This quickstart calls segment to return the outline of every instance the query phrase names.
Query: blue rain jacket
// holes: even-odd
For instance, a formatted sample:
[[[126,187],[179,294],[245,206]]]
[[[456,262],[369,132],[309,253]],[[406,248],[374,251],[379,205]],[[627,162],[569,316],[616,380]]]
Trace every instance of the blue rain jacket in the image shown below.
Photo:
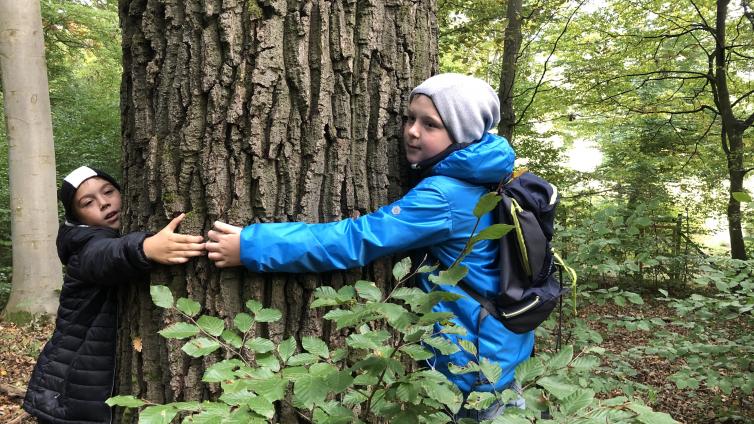
[[[378,258],[415,249],[426,249],[445,267],[449,267],[460,254],[470,236],[476,221],[473,210],[479,199],[512,170],[515,154],[505,138],[486,133],[481,140],[451,154],[434,166],[427,177],[400,199],[365,216],[328,223],[309,224],[300,222],[255,224],[245,227],[241,234],[241,260],[246,267],[255,272],[321,272],[361,267]],[[494,388],[479,372],[458,375],[448,372],[449,361],[461,367],[474,357],[463,350],[448,356],[437,354],[428,364],[446,375],[462,392],[502,390],[513,381],[515,367],[530,356],[534,341],[533,331],[519,335],[508,330],[491,315],[479,320],[481,305],[456,286],[440,286],[441,290],[460,294],[465,297],[453,302],[442,302],[433,309],[438,312],[452,312],[456,317],[454,322],[467,330],[465,338],[476,345],[479,355],[495,362],[502,368],[502,376]],[[490,296],[497,292],[499,278],[497,241],[480,241],[462,263],[469,269],[466,280],[478,293]],[[480,231],[493,223],[492,213],[483,217],[476,231]],[[427,292],[435,286],[422,275],[419,284]],[[457,342],[458,335],[446,335],[450,340]]]

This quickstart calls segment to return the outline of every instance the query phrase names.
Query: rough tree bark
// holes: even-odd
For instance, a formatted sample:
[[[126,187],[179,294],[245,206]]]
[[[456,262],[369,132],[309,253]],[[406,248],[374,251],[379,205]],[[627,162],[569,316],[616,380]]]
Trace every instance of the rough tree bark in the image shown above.
[[[55,315],[58,305],[58,290],[62,283],[62,273],[55,246],[58,224],[57,220],[56,177],[49,93],[39,0],[19,2],[14,0],[0,0],[0,63],[9,149],[9,166],[13,278],[11,294],[4,313],[11,318],[23,319],[22,315],[45,313]]]
[[[124,191],[126,230],[162,227],[174,213],[191,211],[180,231],[205,234],[215,219],[237,224],[302,220],[310,222],[339,220],[371,211],[403,194],[404,161],[400,137],[401,120],[410,88],[437,71],[437,51],[434,1],[388,0],[281,1],[191,0],[121,0],[119,5],[123,40],[122,122]],[[167,284],[176,294],[200,300],[206,313],[229,317],[241,311],[245,299],[254,298],[283,311],[283,321],[255,330],[277,341],[289,336],[320,335],[335,345],[340,341],[318,311],[307,308],[313,289],[322,283],[338,286],[366,277],[382,285],[389,284],[390,263],[384,262],[362,270],[322,275],[259,275],[240,270],[218,271],[203,258],[184,267],[164,268],[152,274],[152,282]],[[212,389],[201,386],[200,380],[207,363],[183,355],[179,343],[167,343],[155,333],[174,318],[153,307],[146,286],[135,284],[122,292],[118,390],[158,402],[212,397]],[[293,421],[291,411],[282,410],[279,421]]]
[[[501,104],[501,118],[498,128],[498,133],[503,136],[511,142],[516,121],[516,117],[513,102],[513,90],[516,76],[518,56],[522,40],[521,20],[522,4],[522,0],[508,0],[506,12],[506,16],[508,23],[505,31],[505,35],[503,57],[498,96]]]

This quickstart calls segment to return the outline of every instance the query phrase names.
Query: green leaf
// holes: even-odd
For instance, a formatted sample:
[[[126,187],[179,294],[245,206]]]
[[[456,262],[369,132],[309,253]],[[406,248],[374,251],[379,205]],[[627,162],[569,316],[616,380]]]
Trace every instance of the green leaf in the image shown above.
[[[173,296],[170,290],[167,286],[161,285],[151,285],[150,288],[150,294],[153,302],[156,306],[167,309],[173,307]]]
[[[395,303],[380,303],[378,304],[374,304],[373,308],[383,316],[395,329],[403,329],[417,321],[417,316],[409,312],[403,307]]]
[[[522,416],[509,414],[505,414],[507,415],[502,415],[495,418],[492,422],[494,424],[531,424],[530,420]]]
[[[257,353],[255,359],[258,366],[262,368],[265,368],[271,371],[276,372],[280,370],[280,362],[274,354],[270,353]]]
[[[139,415],[139,424],[169,424],[177,414],[178,410],[168,405],[157,405],[155,406],[150,406],[141,411]]]
[[[472,239],[472,245],[478,241],[483,240],[495,240],[499,239],[515,228],[515,225],[501,224],[493,224],[476,234]]]
[[[458,342],[463,349],[468,352],[474,356],[477,356],[477,349],[475,344],[465,339],[459,339]]]
[[[237,349],[241,349],[243,342],[241,338],[235,331],[226,329],[222,332],[221,337],[226,343]]]
[[[215,337],[220,336],[225,328],[225,324],[223,320],[213,316],[203,315],[197,320],[197,324],[202,330]]]
[[[158,332],[162,337],[169,339],[182,339],[195,336],[199,333],[199,328],[192,324],[182,322],[178,322],[171,325]]]
[[[472,372],[480,372],[481,370],[478,364],[473,361],[468,361],[463,367],[455,365],[456,364],[450,363],[448,364],[448,368],[451,373],[456,374],[466,374]]]
[[[427,265],[423,265],[418,268],[416,272],[416,273],[421,274],[429,273],[434,272],[438,267],[439,269],[439,263],[434,263],[436,264]]]
[[[413,287],[400,287],[393,292],[391,297],[397,299],[403,300],[407,303],[412,303],[407,300],[419,296],[425,296],[425,293],[421,290],[417,288]]]
[[[339,302],[344,303],[349,301],[355,297],[356,291],[353,286],[347,285],[342,287],[338,290],[337,294],[337,298]]]
[[[234,317],[234,324],[238,330],[244,333],[248,332],[252,328],[254,321],[252,317],[248,314],[243,312],[238,314]]]
[[[635,418],[640,422],[646,424],[676,424],[679,423],[666,413],[652,411],[652,409],[647,406],[632,402],[627,406],[639,415]]]
[[[271,420],[275,414],[275,409],[273,403],[261,396],[253,398],[249,400],[247,404],[251,410]]]
[[[425,325],[444,322],[452,320],[456,316],[451,312],[431,312],[423,315],[419,320],[419,324]]]
[[[486,358],[481,358],[481,361],[479,365],[481,370],[484,375],[491,383],[496,384],[500,379],[502,375],[502,368],[496,363],[491,361]]]
[[[262,303],[256,300],[252,299],[249,299],[245,304],[246,308],[253,313],[255,313],[262,309],[263,307]]]
[[[359,296],[360,297],[368,301],[376,302],[380,302],[382,299],[382,293],[380,289],[376,287],[375,283],[370,281],[360,280],[355,283],[355,288]]]
[[[488,392],[473,392],[468,395],[466,400],[466,404],[464,405],[467,409],[482,410],[490,407],[496,398],[494,393]]]
[[[186,411],[197,412],[202,409],[201,404],[197,401],[186,401],[184,402],[176,402],[169,404],[179,411]]]
[[[338,298],[338,294],[333,287],[327,286],[321,286],[316,289],[314,293],[315,300],[310,304],[310,308],[315,308],[325,306],[333,306],[341,304],[343,302]]]
[[[426,380],[422,380],[420,383],[422,388],[427,396],[436,401],[444,405],[446,405],[454,412],[459,410],[463,401],[463,397],[457,389],[453,390],[455,387],[448,384],[439,384]]]
[[[573,393],[562,400],[561,409],[562,412],[567,415],[571,415],[591,404],[594,400],[595,392],[589,389],[583,389],[579,388]]]
[[[578,387],[570,383],[563,378],[558,376],[547,376],[540,379],[537,383],[547,391],[559,399],[563,399],[567,397],[577,390]]]
[[[291,357],[295,353],[297,346],[296,340],[292,337],[290,337],[279,344],[277,348],[279,356],[283,362],[287,362]]]
[[[307,351],[320,357],[325,359],[329,357],[329,350],[325,342],[320,339],[315,337],[311,337],[307,336],[302,338],[302,347]]]
[[[176,308],[183,313],[190,317],[194,317],[201,311],[201,307],[200,303],[192,299],[184,298],[182,297],[177,300],[176,304]]]
[[[224,392],[222,396],[220,396],[219,400],[229,405],[236,406],[248,403],[252,399],[258,396],[252,392],[248,389],[243,389],[236,391],[232,392],[228,391]]]
[[[288,360],[287,364],[291,366],[309,365],[314,363],[318,361],[318,356],[308,353],[302,353],[294,355]]]
[[[424,343],[431,346],[439,351],[442,355],[450,355],[459,351],[459,347],[448,339],[441,337],[430,337],[432,338],[425,339]]]
[[[516,381],[523,385],[540,376],[545,372],[545,367],[542,361],[539,357],[532,357],[517,366],[515,371]]]
[[[482,196],[476,205],[473,212],[475,217],[480,218],[494,209],[501,200],[501,196],[494,192],[489,192]]]
[[[245,343],[245,347],[248,349],[258,353],[265,353],[270,352],[276,348],[273,342],[267,339],[259,337],[249,340]]]
[[[459,299],[463,297],[462,295],[455,293],[448,292],[443,290],[436,290],[431,292],[424,295],[421,301],[415,306],[415,311],[419,313],[427,313],[431,312],[433,307],[438,303],[442,301],[454,301]]]
[[[552,370],[564,368],[568,365],[573,358],[573,345],[566,345],[547,362],[547,367]]]
[[[339,371],[332,373],[325,378],[325,382],[328,387],[330,392],[337,393],[335,394],[341,393],[351,386],[354,380],[349,371],[345,370],[343,371]]]
[[[266,308],[258,311],[254,313],[256,321],[261,322],[274,322],[279,320],[282,318],[282,314],[279,310],[272,308]]]
[[[400,281],[410,273],[411,267],[411,257],[406,257],[394,265],[392,272],[394,277],[396,281]]]
[[[138,399],[133,396],[115,396],[107,399],[105,403],[109,406],[119,406],[127,408],[135,408],[143,406],[145,404],[142,400]]]
[[[465,277],[468,273],[468,268],[462,265],[456,265],[447,270],[441,271],[437,274],[430,275],[429,280],[433,283],[437,285],[445,285],[454,286]]]
[[[594,356],[590,355],[581,356],[572,361],[570,366],[576,370],[588,371],[597,368],[600,364],[600,359]]]
[[[286,389],[288,386],[288,381],[277,376],[265,379],[257,380],[253,381],[253,388],[256,393],[271,402],[275,402],[284,398]]]
[[[348,350],[345,348],[338,348],[334,350],[333,350],[330,355],[330,361],[334,363],[334,362],[338,362],[344,359],[348,356]]]
[[[391,334],[384,330],[373,331],[362,334],[350,334],[346,340],[347,346],[357,349],[376,349],[382,346]]]
[[[434,355],[433,353],[425,349],[419,345],[411,344],[413,345],[405,345],[399,348],[400,351],[405,353],[411,357],[415,361],[420,361],[428,359],[433,357]]]
[[[732,197],[737,201],[742,203],[747,202],[752,202],[752,198],[750,194],[746,192],[735,192],[731,193]]]
[[[237,360],[226,360],[212,365],[205,370],[202,380],[203,382],[212,383],[217,383],[236,379],[234,369],[243,364],[242,362],[236,359]]]
[[[316,404],[322,403],[327,395],[327,387],[321,379],[307,375],[297,379],[294,383],[294,387],[293,392],[298,401],[305,405],[309,410]]]
[[[195,357],[201,357],[213,352],[220,348],[220,344],[216,341],[201,337],[193,339],[185,344],[182,348],[183,351],[190,356]]]

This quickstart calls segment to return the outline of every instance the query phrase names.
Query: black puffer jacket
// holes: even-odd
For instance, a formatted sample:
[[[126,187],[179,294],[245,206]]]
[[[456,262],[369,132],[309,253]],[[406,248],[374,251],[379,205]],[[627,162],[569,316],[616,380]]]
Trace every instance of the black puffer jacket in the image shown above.
[[[144,254],[142,244],[148,233],[136,232],[121,236],[114,230],[102,227],[74,226],[64,223],[59,230],[57,241],[58,254],[66,269],[54,333],[40,354],[31,378],[23,405],[24,409],[44,422],[64,424],[112,423],[111,409],[104,402],[113,392],[117,317],[116,293],[118,285],[145,278],[151,264]]]

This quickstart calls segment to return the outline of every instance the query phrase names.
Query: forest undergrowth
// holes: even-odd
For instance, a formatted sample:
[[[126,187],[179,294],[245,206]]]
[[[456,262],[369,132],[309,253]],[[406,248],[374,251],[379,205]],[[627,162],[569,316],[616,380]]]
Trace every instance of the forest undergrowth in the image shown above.
[[[605,350],[599,372],[613,380],[624,380],[606,394],[610,397],[632,395],[640,397],[656,411],[668,413],[681,423],[754,423],[754,395],[743,393],[735,388],[727,395],[718,388],[701,387],[680,389],[671,377],[688,366],[683,359],[670,360],[660,355],[650,353],[652,346],[657,346],[657,336],[669,338],[669,342],[684,340],[688,329],[679,325],[676,311],[654,295],[642,294],[643,304],[628,302],[622,306],[610,301],[583,302],[579,310],[579,315],[587,325],[587,329],[579,329],[564,322],[563,343],[571,343],[578,333],[589,332],[601,342],[596,344]],[[54,325],[48,321],[38,321],[22,326],[0,321],[0,423],[29,424],[37,422],[23,413],[20,407],[24,390],[39,351],[51,333]],[[735,333],[751,333],[754,329],[746,320],[720,320],[714,332]],[[549,336],[538,341],[538,349],[550,350],[554,340]],[[648,330],[642,323],[653,323]]]

